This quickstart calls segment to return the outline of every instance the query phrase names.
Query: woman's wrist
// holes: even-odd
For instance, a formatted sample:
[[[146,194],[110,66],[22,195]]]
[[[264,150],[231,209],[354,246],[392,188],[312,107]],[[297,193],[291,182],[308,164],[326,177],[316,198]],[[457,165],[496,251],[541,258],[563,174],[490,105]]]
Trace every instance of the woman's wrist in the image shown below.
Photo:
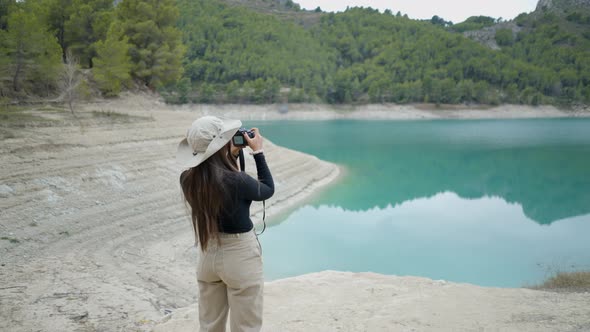
[[[261,149],[255,150],[249,153],[252,155],[262,154],[264,152],[262,148]]]

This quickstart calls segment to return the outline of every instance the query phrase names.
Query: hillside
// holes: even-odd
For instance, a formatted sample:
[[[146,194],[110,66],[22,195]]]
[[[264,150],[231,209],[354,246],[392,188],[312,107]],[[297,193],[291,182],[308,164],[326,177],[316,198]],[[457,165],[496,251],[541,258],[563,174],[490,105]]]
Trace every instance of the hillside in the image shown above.
[[[552,37],[545,34],[548,22],[530,15],[535,28],[521,27],[511,22],[494,29],[494,44],[498,38],[502,47],[511,46],[512,51],[497,52],[483,47],[434,24],[365,8],[352,8],[343,13],[327,13],[322,15],[319,23],[306,31],[295,25],[289,25],[274,17],[262,16],[256,11],[236,10],[232,7],[214,6],[215,1],[201,1],[189,7],[180,0],[181,12],[191,16],[202,25],[191,24],[184,43],[197,46],[203,51],[199,54],[189,53],[188,58],[194,65],[186,73],[194,90],[183,99],[195,102],[236,102],[321,101],[333,103],[380,102],[482,103],[486,104],[513,103],[531,104],[585,102],[590,94],[588,83],[583,77],[590,67],[590,61],[583,51],[587,46],[587,40],[578,38],[566,47],[556,42],[550,47],[539,47],[535,43],[553,43]],[[219,18],[216,25],[204,23],[198,16],[206,14]],[[203,37],[196,43],[195,33],[203,35],[214,28],[217,32],[214,39]],[[522,35],[506,34],[510,30],[526,30]],[[199,71],[196,75],[192,69],[198,66]],[[282,93],[279,87],[289,87]],[[242,65],[245,58],[250,66]],[[242,21],[238,27],[234,21]],[[533,38],[527,38],[531,33],[535,34]]]
[[[470,17],[465,21],[448,27],[448,31],[461,32],[467,37],[477,41],[493,49],[499,49],[506,46],[512,46],[515,41],[520,41],[528,35],[533,34],[538,34],[545,24],[549,22],[554,24],[553,29],[560,29],[580,39],[572,42],[587,47],[588,45],[584,43],[584,39],[589,39],[588,25],[590,21],[590,0],[542,0],[536,5],[536,10],[530,13],[522,13],[512,20],[506,21],[497,20],[491,17],[481,16]]]
[[[300,5],[290,0],[220,0],[229,5],[241,6],[257,12],[272,15],[282,20],[300,25],[306,28],[308,28],[318,23],[322,14],[321,10],[315,11],[317,10],[312,11],[301,9]]]
[[[490,48],[508,56],[539,68],[535,74],[541,80],[552,83],[546,84],[542,91],[545,96],[549,95],[558,96],[560,100],[572,103],[588,103],[590,64],[590,1],[584,0],[540,0],[535,11],[528,14],[522,14],[511,21],[494,23],[479,30],[465,31],[464,35]],[[516,86],[508,86],[507,90],[515,90]],[[466,22],[474,21],[478,18],[470,18]],[[456,26],[467,26],[462,23]],[[557,77],[551,79],[557,73]]]
[[[78,90],[85,88],[87,92],[79,95],[117,96],[121,91],[137,87],[160,91],[168,103],[322,103],[345,104],[355,103],[512,104],[550,104],[566,106],[590,103],[590,19],[587,0],[541,1],[536,11],[505,22],[484,16],[472,18],[454,25],[435,16],[432,20],[412,20],[402,13],[382,12],[369,8],[350,8],[341,14],[301,10],[298,4],[287,0],[164,0],[161,5],[156,1],[123,0],[114,7],[111,1],[95,0],[83,4],[78,2],[29,0],[23,1],[5,0],[8,4],[0,12],[0,63],[5,64],[0,74],[0,95],[9,100],[25,100],[32,96],[70,96],[63,74],[68,51],[91,76]],[[35,42],[29,42],[21,37],[28,33]],[[16,49],[17,45],[24,45],[23,53]],[[464,33],[479,41],[470,40]]]
[[[551,11],[560,14],[566,14],[570,13],[583,11],[587,12],[590,11],[590,0],[539,0],[538,5],[537,3],[536,11]]]

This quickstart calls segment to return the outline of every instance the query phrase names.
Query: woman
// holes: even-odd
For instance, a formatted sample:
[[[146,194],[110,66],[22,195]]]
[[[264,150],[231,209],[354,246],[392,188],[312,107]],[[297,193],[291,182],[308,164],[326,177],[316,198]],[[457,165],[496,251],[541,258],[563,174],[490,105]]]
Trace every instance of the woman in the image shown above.
[[[205,116],[194,121],[185,138],[179,145],[176,159],[187,169],[180,175],[180,182],[185,199],[190,208],[194,233],[200,247],[197,272],[199,291],[199,311],[200,331],[224,331],[229,310],[231,331],[260,331],[262,323],[263,295],[263,277],[261,248],[256,236],[249,212],[251,202],[266,200],[274,194],[274,184],[262,149],[263,141],[258,129],[253,127],[254,137],[244,136],[256,163],[258,177],[258,181],[245,173],[239,171],[236,160],[241,148],[233,145],[232,138],[241,126],[240,120],[224,120],[211,116]]]

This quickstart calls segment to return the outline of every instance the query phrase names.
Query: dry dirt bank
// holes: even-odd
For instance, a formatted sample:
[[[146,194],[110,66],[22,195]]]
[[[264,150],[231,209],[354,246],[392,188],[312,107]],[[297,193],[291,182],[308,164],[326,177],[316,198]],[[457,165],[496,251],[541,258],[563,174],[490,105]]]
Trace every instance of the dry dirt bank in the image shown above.
[[[290,104],[286,107],[280,104],[260,105],[228,104],[209,104],[167,105],[153,95],[140,95],[126,94],[121,98],[111,101],[104,101],[91,107],[95,108],[110,109],[118,112],[133,109],[139,111],[160,110],[197,112],[204,114],[224,114],[230,117],[239,118],[243,120],[323,120],[346,119],[381,120],[457,119],[500,119],[533,118],[586,117],[590,117],[590,106],[582,105],[569,110],[560,109],[553,106],[506,105],[491,106],[475,105],[448,105],[416,104],[403,105],[391,104],[343,105],[315,104]]]
[[[524,289],[489,288],[414,277],[385,276],[380,274],[326,271],[265,283],[264,323],[263,331],[273,332],[278,331],[284,332],[315,331],[319,332],[356,331],[384,332],[397,331],[510,331],[519,332],[590,331],[590,295],[586,293],[554,293]],[[196,304],[176,311],[161,324],[155,328],[153,332],[181,332],[198,331],[198,309]]]
[[[174,107],[163,105],[152,97],[131,95],[121,99],[84,105],[76,120],[66,113],[43,110],[29,113],[47,118],[49,122],[13,128],[0,124],[0,260],[0,331],[146,331],[161,322],[156,331],[180,331],[196,324],[196,314],[191,306],[198,300],[194,275],[195,249],[191,246],[192,237],[176,183],[178,174],[173,159],[176,144],[190,122],[203,113],[223,114],[242,119],[295,119],[370,118],[373,113],[385,118],[408,119],[441,117],[438,111],[412,107],[393,110],[384,106],[368,106],[363,112],[341,109],[335,111],[321,106],[291,110],[287,115],[277,113],[275,106],[212,106]],[[419,278],[333,272],[324,272],[267,283],[265,331],[546,331],[590,331],[590,296],[586,294],[561,294],[519,289],[498,289],[448,283]],[[338,176],[338,167],[309,156],[267,144],[265,148],[278,187],[268,212],[271,216],[306,197],[321,185],[328,183]],[[534,116],[572,116],[549,107],[544,113],[534,112]],[[466,118],[465,110],[448,110],[459,113]],[[533,114],[533,109],[522,109],[527,114]]]
[[[565,110],[550,106],[506,105],[501,105],[492,107],[484,106],[444,105],[438,107],[428,104],[397,105],[393,104],[346,105],[306,104],[295,104],[289,105],[286,113],[277,112],[284,107],[280,105],[201,105],[164,106],[173,110],[191,110],[203,112],[225,112],[231,115],[245,119],[261,120],[325,120],[344,119],[367,120],[423,120],[446,119],[506,119],[531,118],[590,117],[590,109],[586,107],[579,107],[573,110]]]
[[[0,323],[0,331],[147,331],[169,311],[195,303],[197,294],[194,264],[196,252],[192,245],[192,234],[177,185],[179,173],[174,161],[176,145],[192,121],[197,117],[197,113],[160,111],[157,104],[145,104],[146,100],[136,99],[112,108],[104,103],[84,106],[75,120],[70,114],[49,109],[26,112],[32,117],[41,116],[49,121],[26,120],[13,127],[4,122],[0,147]],[[336,166],[307,155],[275,146],[267,141],[265,148],[269,164],[276,181],[276,195],[267,202],[267,215],[273,216],[305,197],[315,189],[337,177],[339,170]],[[260,211],[262,204],[253,204],[254,211]],[[111,112],[127,112],[129,116]],[[252,162],[246,169],[254,170]]]

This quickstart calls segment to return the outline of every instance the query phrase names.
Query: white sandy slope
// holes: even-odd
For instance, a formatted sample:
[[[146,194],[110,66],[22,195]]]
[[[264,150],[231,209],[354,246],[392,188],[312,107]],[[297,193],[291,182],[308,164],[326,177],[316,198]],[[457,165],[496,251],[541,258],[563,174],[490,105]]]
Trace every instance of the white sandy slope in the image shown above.
[[[330,119],[341,118],[388,119],[588,116],[586,112],[573,114],[550,107],[536,108],[504,106],[491,110],[425,110],[415,106],[376,105],[356,108],[298,105],[285,114],[279,114],[276,106],[207,105],[169,106],[150,96],[128,95],[124,98],[83,105],[78,111],[79,122],[67,114],[42,111],[33,113],[58,121],[49,125],[10,129],[11,135],[0,142],[0,265],[0,331],[147,331],[156,326],[156,331],[180,331],[195,326],[198,316],[193,305],[198,301],[195,277],[195,250],[192,246],[192,236],[177,185],[178,171],[173,160],[175,146],[191,121],[203,114],[223,115],[248,120],[279,119]],[[438,330],[461,331],[514,331],[527,330],[581,331],[590,330],[590,296],[586,294],[561,294],[519,289],[498,289],[438,282],[422,278],[326,272],[267,283],[265,293],[265,331],[407,331]],[[276,194],[268,203],[271,218],[289,210],[338,177],[338,167],[307,155],[274,146],[268,141],[265,148],[277,186]],[[118,112],[133,115],[128,120],[104,116],[105,112]],[[254,220],[259,220],[261,205],[253,205]],[[94,117],[91,111],[104,112]]]
[[[534,332],[551,331],[590,331],[590,294],[564,294],[522,289],[489,288],[414,277],[385,276],[380,274],[325,271],[266,283],[265,287],[263,331],[319,331],[323,332],[336,331],[526,331]],[[160,325],[155,328],[153,332],[181,332],[198,331],[198,309],[196,304],[176,311]]]
[[[586,106],[579,106],[568,110],[546,105],[539,106],[517,105],[480,106],[454,105],[442,105],[438,107],[432,105],[412,104],[408,105],[386,104],[351,105],[303,104],[289,104],[286,113],[277,112],[283,105],[221,105],[199,104],[200,105],[164,106],[170,109],[177,110],[189,110],[210,113],[222,112],[229,115],[243,119],[260,120],[334,120],[338,119],[361,120],[425,120],[448,119],[506,119],[531,118],[590,117],[590,109]]]
[[[263,120],[333,120],[342,119],[365,120],[425,120],[448,119],[502,119],[535,118],[590,117],[590,105],[578,105],[570,109],[563,109],[548,105],[533,106],[504,104],[495,106],[471,105],[443,105],[437,106],[430,104],[409,104],[405,105],[393,104],[338,105],[322,104],[290,104],[286,105],[276,104],[255,105],[241,104],[198,104],[172,105],[166,104],[156,96],[144,94],[139,95],[126,93],[120,98],[109,101],[104,101],[88,106],[89,109],[113,110],[117,112],[133,110],[137,112],[150,113],[156,110],[161,111],[188,112],[200,114],[222,114],[228,117],[254,121]],[[286,109],[286,112],[278,112]]]
[[[145,100],[139,99],[118,107],[106,108],[104,104],[87,105],[78,111],[77,120],[69,114],[44,110],[30,113],[54,119],[52,123],[32,123],[24,128],[9,128],[10,134],[0,142],[0,284],[0,331],[147,331],[169,311],[197,302],[195,271],[196,252],[191,228],[178,184],[179,172],[174,159],[176,147],[192,121],[203,113],[162,110],[155,104],[145,107]],[[334,180],[340,171],[336,165],[322,161],[315,157],[276,146],[267,141],[264,147],[276,185],[275,196],[267,201],[267,216],[272,218],[294,207],[320,187]],[[254,221],[260,220],[262,204],[253,203]],[[107,113],[91,114],[92,110],[103,112],[116,111],[131,114],[129,118]],[[246,154],[248,161],[247,170],[255,171],[252,157]]]

